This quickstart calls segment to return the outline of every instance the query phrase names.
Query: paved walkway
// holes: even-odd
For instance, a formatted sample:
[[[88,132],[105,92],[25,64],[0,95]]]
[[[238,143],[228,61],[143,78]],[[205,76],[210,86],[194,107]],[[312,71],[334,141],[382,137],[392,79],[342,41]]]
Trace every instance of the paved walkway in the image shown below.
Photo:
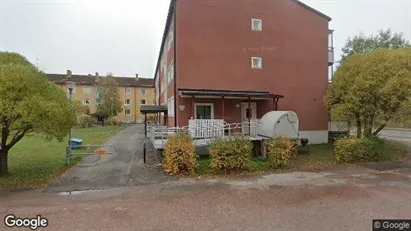
[[[101,189],[129,186],[152,183],[159,183],[170,179],[163,175],[158,167],[143,166],[143,155],[144,125],[133,125],[126,128],[110,139],[105,144],[112,144],[116,146],[117,152],[112,155],[108,155],[98,159],[94,156],[88,156],[83,159],[81,163],[67,172],[65,176],[55,182],[45,189],[46,192],[54,192]],[[148,152],[149,160],[154,161],[152,156],[154,152]]]

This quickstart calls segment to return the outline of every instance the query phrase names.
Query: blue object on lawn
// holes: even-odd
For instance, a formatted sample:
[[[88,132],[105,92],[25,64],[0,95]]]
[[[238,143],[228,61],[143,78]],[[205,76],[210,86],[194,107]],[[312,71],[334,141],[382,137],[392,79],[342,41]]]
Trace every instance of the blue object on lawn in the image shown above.
[[[81,139],[73,138],[70,140],[70,144],[71,148],[80,148],[82,146],[83,140]]]

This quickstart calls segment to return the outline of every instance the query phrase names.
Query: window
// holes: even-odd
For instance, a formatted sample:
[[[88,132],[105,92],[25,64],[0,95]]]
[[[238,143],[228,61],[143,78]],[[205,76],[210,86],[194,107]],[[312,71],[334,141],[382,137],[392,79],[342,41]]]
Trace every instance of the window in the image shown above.
[[[83,100],[83,104],[88,105],[90,104],[90,99],[88,98],[84,98]]]
[[[125,94],[131,94],[131,88],[125,88]]]
[[[168,83],[170,83],[174,78],[174,65],[173,60],[169,66],[168,71]]]
[[[125,105],[130,105],[131,104],[131,100],[129,99],[125,99]]]
[[[171,98],[167,100],[168,116],[169,116],[173,117],[174,115],[174,97],[171,97]]]
[[[146,100],[145,99],[141,99],[140,102],[141,105],[145,105],[146,104]]]
[[[145,95],[146,93],[146,89],[142,88],[140,90],[141,95]]]
[[[90,94],[91,92],[91,88],[89,87],[83,87],[83,93],[86,94]]]
[[[260,19],[252,19],[252,30],[255,31],[262,31],[262,20]]]
[[[252,57],[251,62],[252,60],[252,69],[262,69],[262,58],[258,57]]]
[[[195,112],[196,119],[213,119],[213,105],[211,104],[196,104],[195,107]]]
[[[125,115],[131,115],[131,110],[129,109],[125,109]]]

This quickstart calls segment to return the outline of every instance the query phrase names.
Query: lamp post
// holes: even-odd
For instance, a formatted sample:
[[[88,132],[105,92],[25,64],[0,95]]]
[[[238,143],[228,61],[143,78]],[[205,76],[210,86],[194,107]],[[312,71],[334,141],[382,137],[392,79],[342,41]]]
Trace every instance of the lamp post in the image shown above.
[[[71,154],[71,127],[69,131],[69,136],[68,145],[66,151],[66,161],[67,165],[70,164]],[[66,84],[69,91],[70,102],[72,102],[72,94],[73,90],[75,87],[75,83],[71,81],[67,81]]]

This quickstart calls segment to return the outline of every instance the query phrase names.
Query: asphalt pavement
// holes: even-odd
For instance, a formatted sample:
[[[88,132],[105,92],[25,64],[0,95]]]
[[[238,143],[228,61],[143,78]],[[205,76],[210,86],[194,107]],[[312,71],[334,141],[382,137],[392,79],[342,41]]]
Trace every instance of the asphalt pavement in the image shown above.
[[[13,214],[19,217],[32,217],[39,215],[48,220],[49,226],[41,230],[217,230],[339,230],[372,230],[372,219],[411,219],[411,169],[380,171],[364,168],[350,168],[326,172],[298,172],[249,177],[214,178],[198,179],[181,179],[177,181],[134,187],[115,188],[106,190],[65,193],[20,192],[12,193],[0,193],[0,215]],[[9,230],[1,223],[0,230]]]

